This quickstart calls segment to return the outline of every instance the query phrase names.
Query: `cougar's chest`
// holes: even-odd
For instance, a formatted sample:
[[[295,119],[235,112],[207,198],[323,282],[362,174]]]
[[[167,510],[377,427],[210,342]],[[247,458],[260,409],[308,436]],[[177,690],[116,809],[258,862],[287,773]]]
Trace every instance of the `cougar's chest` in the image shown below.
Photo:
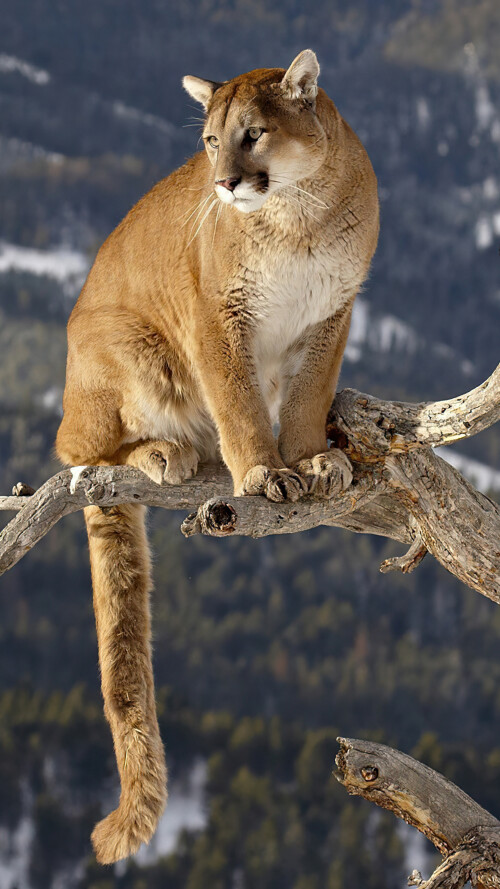
[[[344,299],[341,284],[341,269],[331,250],[306,251],[289,253],[277,260],[263,262],[255,274],[255,294],[252,300],[252,312],[254,319],[254,355],[257,371],[265,397],[272,414],[276,413],[283,396],[288,380],[299,371],[304,359],[307,337],[310,329],[336,312],[341,306]]]
[[[288,253],[278,260],[263,262],[256,275],[256,290],[254,310],[256,355],[270,350],[273,354],[284,352],[303,335],[308,328],[325,319],[335,312],[338,293],[338,269],[332,256],[325,251],[302,251],[297,253]]]

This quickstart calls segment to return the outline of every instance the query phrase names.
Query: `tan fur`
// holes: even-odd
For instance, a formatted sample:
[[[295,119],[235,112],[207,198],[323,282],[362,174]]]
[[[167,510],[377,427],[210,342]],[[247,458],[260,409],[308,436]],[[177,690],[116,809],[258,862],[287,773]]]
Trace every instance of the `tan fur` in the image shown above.
[[[364,148],[316,81],[319,69],[313,52],[305,50],[288,69],[260,69],[221,84],[186,77],[185,88],[208,108],[204,130],[206,149],[159,183],[134,207],[101,248],[68,324],[68,360],[63,419],[57,437],[57,452],[62,461],[72,465],[125,463],[140,468],[157,482],[178,483],[196,472],[199,460],[223,458],[232,473],[236,494],[263,493],[272,500],[295,499],[314,487],[328,497],[339,470],[347,485],[350,469],[336,450],[327,452],[324,421],[335,390],[348,332],[353,300],[367,274],[378,236],[378,207],[375,176]],[[149,637],[149,557],[141,507],[123,506],[106,513],[89,506],[87,516],[105,710],[112,730],[122,787],[119,808],[96,827],[92,838],[99,862],[112,862],[131,853],[152,835],[165,801],[165,766],[155,711]],[[242,178],[232,192],[216,181]],[[273,421],[280,420],[279,441],[273,436]]]

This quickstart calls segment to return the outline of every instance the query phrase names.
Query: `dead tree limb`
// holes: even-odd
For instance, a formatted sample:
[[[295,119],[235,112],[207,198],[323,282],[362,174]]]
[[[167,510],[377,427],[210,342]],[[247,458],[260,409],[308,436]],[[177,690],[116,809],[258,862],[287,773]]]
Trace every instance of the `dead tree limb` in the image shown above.
[[[330,412],[329,421],[332,427],[344,434],[350,444],[345,451],[354,455],[358,449],[361,458],[365,461],[371,456],[377,460],[389,453],[406,452],[412,448],[431,447],[450,444],[471,436],[489,427],[500,419],[500,363],[489,378],[479,386],[469,392],[447,401],[418,403],[390,402],[365,395],[351,389],[345,389],[336,396]]]
[[[350,794],[361,796],[390,811],[421,832],[432,842],[445,859],[428,880],[423,880],[418,871],[413,871],[408,884],[422,889],[461,889],[470,880],[473,887],[480,889],[500,889],[500,822],[449,780],[411,757],[387,746],[361,740],[339,738],[340,750],[336,758],[337,769],[334,775]]]
[[[330,440],[347,454],[353,465],[353,483],[345,490],[338,490],[330,500],[317,500],[312,493],[297,503],[272,503],[261,497],[234,498],[228,472],[221,466],[205,466],[195,478],[180,485],[157,486],[139,471],[124,467],[78,467],[58,473],[31,496],[23,485],[16,485],[13,496],[0,498],[0,508],[19,512],[0,534],[0,574],[15,564],[64,516],[91,503],[107,508],[129,501],[171,509],[192,511],[181,526],[185,536],[201,533],[219,537],[234,534],[262,537],[270,534],[293,533],[321,525],[342,527],[355,532],[378,534],[410,545],[406,555],[384,561],[381,570],[412,571],[429,550],[455,577],[500,604],[500,506],[468,484],[459,472],[434,453],[431,447],[455,442],[488,427],[500,417],[500,364],[490,378],[476,389],[449,401],[418,404],[382,401],[348,389],[337,394],[326,425]]]

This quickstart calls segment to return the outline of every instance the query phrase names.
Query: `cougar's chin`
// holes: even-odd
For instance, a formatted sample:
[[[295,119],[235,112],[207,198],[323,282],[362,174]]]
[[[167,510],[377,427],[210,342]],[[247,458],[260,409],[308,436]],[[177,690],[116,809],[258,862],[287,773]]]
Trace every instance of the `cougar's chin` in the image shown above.
[[[271,193],[268,189],[263,193],[259,193],[247,187],[242,188],[239,186],[232,192],[222,186],[216,185],[215,188],[216,193],[222,203],[228,206],[232,206],[239,211],[245,213],[249,213],[261,208]],[[243,193],[237,194],[238,190],[243,191]]]
[[[253,198],[236,198],[233,205],[239,212],[248,213],[258,210],[263,206],[269,195],[257,195]]]

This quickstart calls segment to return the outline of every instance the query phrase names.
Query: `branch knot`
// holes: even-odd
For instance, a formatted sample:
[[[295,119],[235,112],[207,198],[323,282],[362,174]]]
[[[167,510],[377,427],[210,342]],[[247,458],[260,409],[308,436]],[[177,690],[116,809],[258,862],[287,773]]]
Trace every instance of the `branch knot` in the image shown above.
[[[183,522],[181,526],[181,531],[185,537],[189,537],[195,534],[200,533],[218,537],[228,536],[234,532],[237,521],[237,514],[234,508],[228,503],[222,500],[214,499],[210,499],[201,505],[196,512],[189,514]]]

